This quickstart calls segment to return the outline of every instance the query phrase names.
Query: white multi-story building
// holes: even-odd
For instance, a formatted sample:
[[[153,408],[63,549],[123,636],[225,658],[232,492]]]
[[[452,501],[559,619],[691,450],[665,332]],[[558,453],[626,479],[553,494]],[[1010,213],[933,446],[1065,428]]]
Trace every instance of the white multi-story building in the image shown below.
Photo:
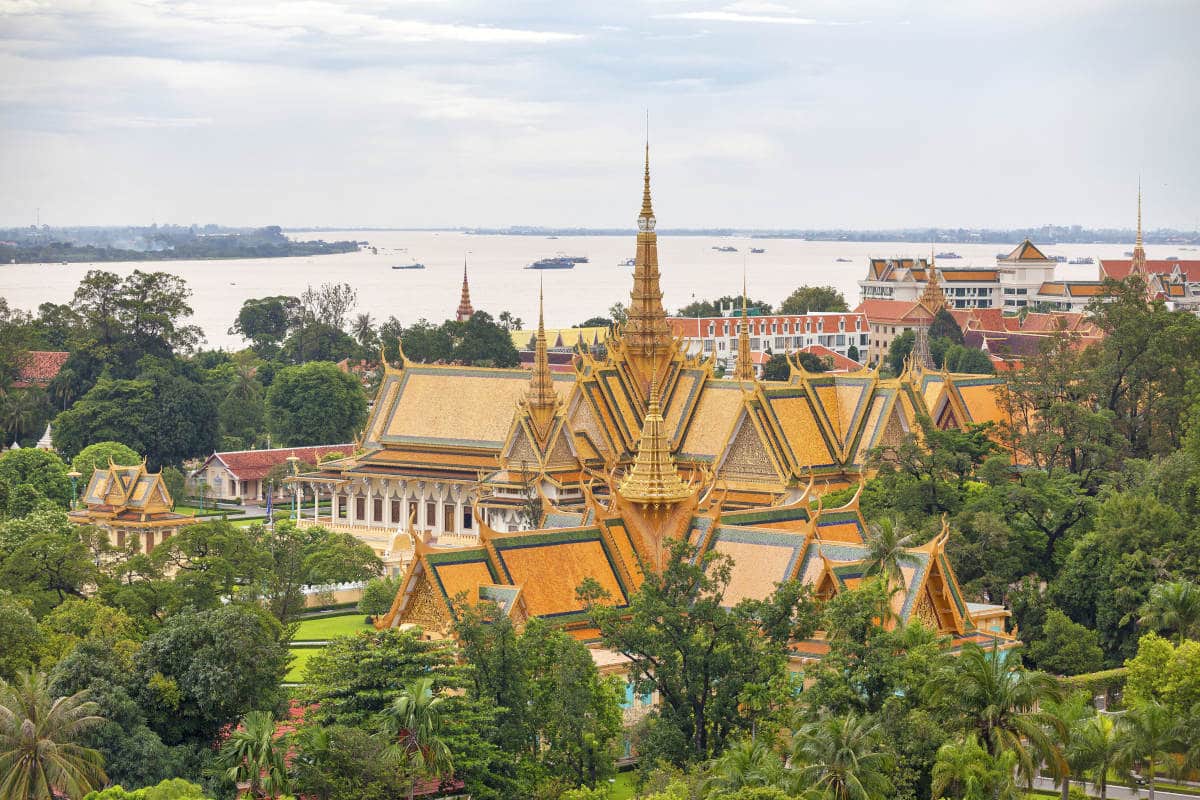
[[[750,348],[756,362],[756,372],[761,373],[760,367],[768,355],[799,351],[807,347],[819,346],[861,363],[866,354],[869,341],[869,331],[865,315],[851,312],[814,312],[794,315],[751,315],[745,318],[749,326]],[[668,319],[674,335],[685,337],[689,355],[713,356],[729,370],[736,368],[739,328],[743,319],[739,308],[726,316],[712,317],[673,317]]]
[[[937,272],[942,291],[950,305],[955,309],[988,308],[1002,308],[1015,311],[1024,306],[1032,305],[1040,287],[1048,281],[1053,281],[1056,263],[1027,239],[1011,252],[996,259],[996,266],[983,268],[950,266],[929,259],[893,258],[870,258],[867,277],[859,282],[862,300],[890,300],[912,303],[920,297],[928,282],[931,265]]]

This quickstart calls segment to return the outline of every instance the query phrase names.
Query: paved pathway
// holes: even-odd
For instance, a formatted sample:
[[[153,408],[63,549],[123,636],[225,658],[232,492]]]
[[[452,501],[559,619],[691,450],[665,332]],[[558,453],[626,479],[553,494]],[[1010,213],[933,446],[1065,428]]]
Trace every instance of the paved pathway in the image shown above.
[[[1107,797],[1111,800],[1143,800],[1149,796],[1145,788],[1136,791],[1124,786],[1109,784],[1107,791]],[[1197,800],[1198,796],[1194,794],[1188,794],[1168,791],[1161,788],[1156,788],[1155,795],[1156,800]],[[1058,787],[1053,780],[1046,778],[1034,778],[1034,788],[1044,791],[1059,791]],[[1099,797],[1099,791],[1089,783],[1074,782],[1074,785],[1081,785],[1090,796]]]

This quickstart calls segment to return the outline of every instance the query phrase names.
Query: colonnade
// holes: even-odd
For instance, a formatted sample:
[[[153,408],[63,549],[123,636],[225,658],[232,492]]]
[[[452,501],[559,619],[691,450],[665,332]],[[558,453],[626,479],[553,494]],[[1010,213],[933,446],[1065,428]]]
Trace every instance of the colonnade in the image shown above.
[[[372,527],[408,530],[410,515],[413,519],[413,530],[419,532],[473,534],[476,529],[469,492],[473,484],[401,479],[363,479],[340,483],[313,481],[305,482],[316,498],[312,511],[303,513],[316,524],[326,523],[356,527]],[[328,509],[322,510],[319,503],[327,498],[331,501]]]

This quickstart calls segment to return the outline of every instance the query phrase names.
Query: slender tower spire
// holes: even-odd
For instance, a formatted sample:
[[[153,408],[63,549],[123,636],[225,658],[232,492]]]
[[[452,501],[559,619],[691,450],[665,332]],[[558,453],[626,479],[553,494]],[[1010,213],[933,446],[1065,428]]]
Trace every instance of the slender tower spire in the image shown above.
[[[1147,274],[1146,257],[1143,244],[1142,211],[1142,196],[1141,179],[1139,176],[1138,190],[1136,239],[1131,262],[1130,274],[1139,274],[1144,276]]]
[[[654,214],[651,200],[648,137],[645,152],[642,206],[639,215],[634,277],[627,323],[623,335],[628,350],[636,362],[644,381],[643,387],[649,386],[658,356],[665,355],[671,341],[671,333],[662,301]]]
[[[644,421],[633,467],[620,484],[619,493],[626,499],[650,508],[657,508],[679,502],[689,497],[693,490],[678,474],[664,430],[664,422],[661,411],[657,376],[651,379],[648,408]]]
[[[544,443],[554,416],[558,408],[558,397],[554,389],[551,371],[549,367],[547,341],[544,324],[544,296],[539,274],[539,311],[538,326],[535,341],[535,353],[533,369],[526,404],[539,437]]]
[[[459,305],[456,312],[456,320],[462,322],[470,319],[474,312],[470,299],[467,272],[467,263],[464,255],[464,263],[463,278],[460,301]]]
[[[738,351],[734,379],[741,381],[747,381],[754,380],[755,374],[752,357],[747,308],[747,292],[746,285],[745,264],[743,264],[743,279],[742,308],[738,336]]]

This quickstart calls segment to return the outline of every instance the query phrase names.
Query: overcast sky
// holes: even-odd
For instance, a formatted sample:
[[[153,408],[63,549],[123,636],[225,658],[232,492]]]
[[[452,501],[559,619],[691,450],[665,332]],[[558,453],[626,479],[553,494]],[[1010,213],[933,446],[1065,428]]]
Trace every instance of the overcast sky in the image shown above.
[[[397,226],[629,226],[637,212],[644,115],[649,108],[656,208],[661,226],[808,227],[1021,226],[1045,223],[1132,226],[1139,172],[1145,184],[1147,226],[1194,227],[1200,212],[1200,1],[804,2],[797,0],[504,1],[252,0],[0,0],[0,224],[32,223],[36,207],[47,224],[187,223]]]

